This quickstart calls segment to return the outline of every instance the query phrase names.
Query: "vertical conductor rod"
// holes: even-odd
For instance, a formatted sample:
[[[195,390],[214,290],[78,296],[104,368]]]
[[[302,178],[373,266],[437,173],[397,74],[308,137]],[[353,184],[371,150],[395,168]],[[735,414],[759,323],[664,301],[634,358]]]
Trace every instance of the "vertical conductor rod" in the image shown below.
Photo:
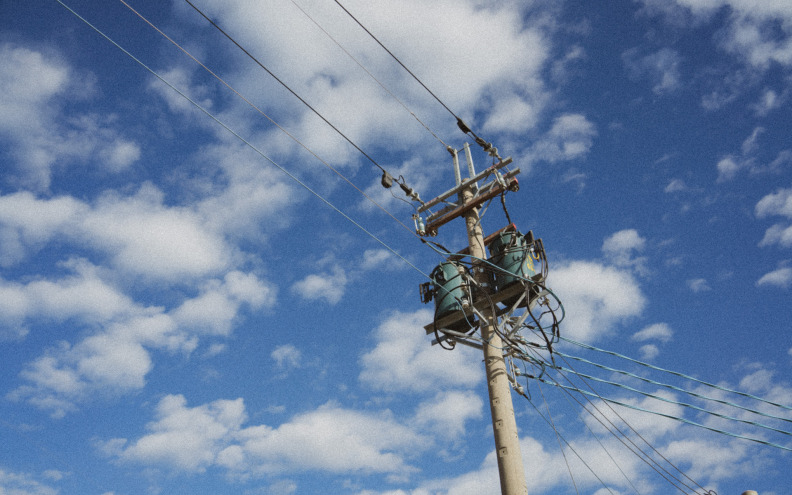
[[[475,170],[469,143],[465,142],[464,147],[469,174],[468,177],[472,178],[476,176]]]
[[[461,186],[461,175],[457,150],[450,147],[449,151],[451,152],[453,159],[453,163],[455,176],[455,180],[456,186]]]

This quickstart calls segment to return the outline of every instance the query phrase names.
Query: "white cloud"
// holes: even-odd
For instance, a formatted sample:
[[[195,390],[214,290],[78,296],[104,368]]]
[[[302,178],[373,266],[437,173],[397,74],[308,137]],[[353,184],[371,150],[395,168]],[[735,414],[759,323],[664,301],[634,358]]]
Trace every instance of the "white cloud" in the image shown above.
[[[246,477],[267,474],[313,470],[341,473],[409,473],[415,469],[405,462],[406,457],[427,447],[427,440],[395,421],[389,412],[370,413],[341,408],[332,404],[298,415],[276,428],[260,425],[244,427],[247,417],[243,400],[219,400],[190,408],[182,395],[168,395],[156,407],[156,420],[147,425],[148,433],[133,441],[120,438],[107,440],[100,444],[101,450],[121,461],[184,472],[202,472],[211,467],[226,468],[233,476]]]
[[[783,216],[792,219],[792,188],[787,189],[779,189],[777,192],[766,195],[758,202],[755,208],[755,213],[758,218],[763,218],[776,215]]]
[[[593,139],[597,134],[594,124],[587,120],[585,116],[580,114],[563,114],[554,120],[552,128],[534,144],[530,152],[531,160],[545,160],[551,162],[573,160],[584,156],[590,149],[593,144]]]
[[[523,5],[509,2],[482,8],[474,3],[410,0],[399,4],[374,6],[364,2],[348,6],[436,95],[466,118],[475,115],[478,121],[468,120],[474,129],[499,129],[518,132],[531,126],[550,100],[542,76],[550,55],[550,25],[544,23],[524,24]],[[288,84],[347,135],[364,148],[388,142],[388,146],[414,147],[419,141],[432,139],[409,114],[352,62],[293,6],[282,9],[278,26],[260,24],[267,14],[262,7],[239,1],[227,2],[212,1],[201,7],[253,53],[266,56],[268,67]],[[393,60],[382,51],[369,50],[371,39],[334,5],[313,3],[304,7],[339,42],[390,88],[425,121],[430,123],[443,108],[403,70],[394,70]],[[263,83],[270,93],[285,95],[271,102],[275,114],[284,113],[299,136],[306,136],[306,144],[321,156],[333,156],[333,161],[347,167],[356,162],[354,152],[331,130],[306,111],[295,113],[295,99],[266,79]],[[260,71],[238,74],[239,88],[245,94],[262,91]],[[468,44],[465,32],[483,33],[483,43]],[[498,112],[505,108],[496,95],[510,95],[509,113]],[[487,71],[469,70],[480,60],[487,60]],[[437,133],[454,132],[453,121],[448,121]],[[301,60],[298,67],[292,60]],[[421,11],[417,17],[410,13]]]
[[[691,291],[695,293],[699,293],[708,291],[712,290],[707,280],[703,278],[698,278],[696,279],[691,279],[686,282],[688,287]]]
[[[602,247],[603,253],[608,260],[615,265],[621,267],[632,267],[639,273],[645,273],[645,267],[646,259],[641,257],[637,258],[633,257],[634,252],[638,252],[643,250],[646,243],[645,239],[638,234],[637,230],[633,229],[626,229],[615,233],[604,240]]]
[[[757,217],[761,219],[771,216],[783,216],[792,220],[792,188],[789,189],[780,189],[774,193],[769,194],[762,198],[757,204],[755,208],[755,213]],[[777,223],[767,229],[763,238],[759,244],[760,247],[769,246],[777,244],[783,247],[788,247],[792,246],[792,225]]]
[[[732,156],[727,156],[719,161],[716,166],[718,173],[717,182],[725,182],[735,178],[739,170],[746,167],[743,161],[738,162],[736,158]]]
[[[30,253],[38,250],[55,235],[64,233],[77,224],[79,218],[87,213],[88,207],[83,203],[71,197],[63,196],[47,200],[39,200],[29,192],[20,192],[0,197],[0,266],[11,266],[25,259]]]
[[[141,150],[138,144],[124,139],[118,138],[104,149],[100,153],[100,157],[105,163],[106,168],[113,172],[119,172],[124,170],[139,159],[141,155]]]
[[[11,495],[58,495],[58,490],[35,480],[32,476],[26,473],[16,473],[0,468],[0,493]]]
[[[766,69],[773,61],[782,65],[792,65],[792,29],[789,24],[792,19],[792,11],[786,2],[766,2],[756,3],[749,0],[718,0],[710,1],[688,0],[676,0],[676,4],[683,8],[694,22],[709,20],[713,14],[728,6],[729,12],[726,27],[715,36],[722,48],[737,55],[754,68]],[[645,4],[656,12],[660,12],[668,16],[669,20],[680,19],[680,12],[669,2],[657,2],[653,0],[644,0]],[[770,27],[773,21],[779,21],[778,29],[774,30]]]
[[[271,353],[270,356],[276,363],[279,368],[292,368],[299,367],[302,356],[301,351],[291,344],[277,346]]]
[[[653,85],[653,93],[660,95],[675,91],[680,87],[680,78],[679,65],[682,59],[676,51],[666,48],[661,49],[654,53],[641,56],[638,49],[634,48],[624,53],[622,59],[629,75],[635,79],[646,78],[650,79]]]
[[[337,266],[333,269],[332,273],[312,274],[293,284],[292,291],[307,300],[323,300],[329,304],[334,305],[340,301],[344,294],[347,281],[347,277],[345,272],[342,268]]]
[[[582,261],[574,261],[553,268],[549,276],[548,284],[563,302],[567,315],[562,325],[562,331],[572,339],[592,342],[612,331],[617,323],[639,315],[647,303],[640,287],[630,272],[594,262]]]
[[[218,460],[220,464],[234,471],[242,469],[260,472],[283,472],[313,470],[341,473],[407,473],[415,469],[404,461],[408,454],[421,451],[428,446],[428,442],[408,428],[395,421],[388,412],[371,413],[345,409],[329,404],[297,416],[275,429],[263,426],[250,427],[240,432],[238,444],[227,448]]]
[[[403,313],[397,312],[388,317],[374,332],[376,346],[361,357],[360,361],[362,368],[359,379],[371,388],[388,392],[401,392],[406,391],[425,392],[445,387],[472,387],[481,382],[483,375],[480,352],[463,346],[458,346],[451,352],[429,344],[433,337],[426,335],[423,326],[432,322],[433,313],[428,310],[421,310],[413,313]]]
[[[366,270],[388,270],[404,266],[401,260],[396,258],[394,254],[390,251],[385,249],[369,249],[363,252],[363,260],[361,264],[361,269]]]
[[[752,107],[757,116],[762,117],[766,116],[772,111],[780,107],[786,99],[786,95],[778,95],[773,89],[766,89],[760,97],[758,102],[754,105]]]
[[[243,400],[219,400],[189,409],[186,399],[179,395],[170,395],[163,398],[157,406],[156,412],[157,420],[147,425],[148,434],[133,442],[117,439],[111,440],[105,444],[106,449],[124,461],[143,464],[168,467],[178,471],[199,472],[216,463],[218,457],[229,441],[232,433],[237,433],[247,418]]]
[[[671,340],[673,336],[673,330],[665,323],[657,323],[646,327],[632,336],[632,340],[639,341],[654,340],[658,340],[665,343]]]
[[[95,395],[118,395],[141,389],[154,365],[151,353],[153,349],[189,354],[197,348],[199,337],[206,335],[227,336],[242,305],[246,304],[256,307],[273,303],[273,299],[260,296],[272,292],[265,283],[252,276],[232,271],[221,281],[208,282],[202,293],[191,299],[187,299],[168,313],[161,307],[144,307],[121,300],[122,304],[114,311],[112,303],[101,309],[109,313],[90,311],[85,315],[75,312],[75,306],[67,303],[65,316],[74,316],[84,323],[96,320],[100,316],[103,329],[72,345],[65,342],[51,348],[42,356],[28,363],[19,375],[27,382],[10,393],[10,399],[27,401],[37,407],[50,411],[53,417],[60,417],[77,409],[79,404],[93,399]],[[247,290],[257,285],[259,289],[252,294]],[[98,297],[94,304],[103,302]]]
[[[639,351],[643,360],[651,360],[655,358],[659,355],[660,351],[656,345],[652,344],[647,344],[640,347]]]
[[[470,419],[477,419],[482,417],[483,402],[479,396],[471,391],[447,391],[438,393],[434,398],[423,402],[419,405],[415,415],[415,421],[420,425],[443,432],[443,437],[452,439],[460,437],[465,434],[465,423]]]
[[[164,206],[162,193],[151,184],[144,184],[134,197],[125,197],[109,194],[101,199],[91,213],[81,223],[81,228],[92,246],[112,254],[111,259],[113,264],[123,271],[157,279],[174,280],[186,277],[206,276],[220,271],[229,265],[232,250],[219,234],[207,230],[203,225],[203,219],[188,208],[170,207]]]
[[[784,267],[775,270],[764,275],[756,282],[757,287],[767,285],[783,288],[788,288],[792,283],[792,268]]]
[[[674,179],[669,182],[669,184],[665,187],[664,192],[669,193],[678,192],[687,190],[687,187],[684,181],[680,179]]]
[[[14,180],[23,186],[38,190],[47,190],[50,185],[52,167],[56,164],[68,164],[77,159],[83,161],[98,157],[108,165],[107,170],[119,172],[139,158],[139,146],[127,138],[120,137],[112,118],[94,114],[80,114],[72,111],[68,117],[58,114],[65,102],[81,98],[90,91],[90,85],[78,75],[53,51],[45,52],[7,44],[0,45],[0,57],[6,62],[0,70],[0,133],[9,136],[12,144],[10,152],[19,165]]]

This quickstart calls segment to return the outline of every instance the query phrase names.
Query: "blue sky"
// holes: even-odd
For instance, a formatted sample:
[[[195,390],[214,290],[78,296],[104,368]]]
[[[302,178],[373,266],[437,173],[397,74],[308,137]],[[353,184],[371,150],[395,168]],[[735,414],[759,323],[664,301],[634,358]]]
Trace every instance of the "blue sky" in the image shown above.
[[[3,373],[0,407],[0,493],[25,495],[178,493],[415,495],[500,493],[480,351],[461,346],[449,352],[431,344],[422,327],[432,321],[432,307],[421,304],[417,288],[443,257],[412,233],[413,206],[381,187],[378,169],[184,2],[136,1],[130,5],[247,99],[247,103],[120,2],[67,1],[69,6],[161,77],[147,70],[54,0],[0,3],[0,361]],[[642,462],[559,388],[529,380],[530,400],[513,395],[530,493],[645,494],[680,493],[661,473],[671,472],[700,493],[788,493],[790,411],[725,388],[792,407],[790,313],[792,270],[792,5],[782,2],[711,0],[584,2],[366,2],[351,0],[343,3],[446,105],[520,168],[520,191],[506,195],[507,212],[519,229],[542,238],[549,258],[548,285],[565,305],[561,336],[601,350],[560,342],[557,351],[608,366],[609,370],[572,360],[561,365],[650,394],[590,381],[602,396],[661,414],[585,401],[621,425],[616,412],[646,439],[659,466]],[[198,1],[200,8],[394,177],[401,176],[427,200],[450,188],[454,179],[446,143],[460,150],[467,140],[450,113],[330,0]],[[454,220],[431,239],[455,251],[467,245],[462,220]],[[481,213],[485,234],[506,226],[507,218],[497,198]],[[601,352],[609,350],[722,387],[718,389]],[[474,144],[473,157],[480,171],[492,160]],[[163,80],[211,113],[238,137],[189,102]],[[702,426],[764,441],[774,446],[712,432]],[[549,413],[563,440],[544,422]],[[643,382],[616,369],[653,379]]]

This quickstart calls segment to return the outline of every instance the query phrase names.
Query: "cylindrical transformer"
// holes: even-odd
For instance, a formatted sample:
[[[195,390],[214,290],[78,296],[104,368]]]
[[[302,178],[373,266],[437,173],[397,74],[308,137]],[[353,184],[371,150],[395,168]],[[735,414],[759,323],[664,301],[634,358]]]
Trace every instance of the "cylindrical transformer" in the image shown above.
[[[437,319],[441,318],[456,311],[462,310],[462,301],[465,301],[467,296],[466,285],[463,274],[466,272],[466,268],[461,264],[453,261],[447,261],[438,265],[430,275],[434,285],[435,313]]]
[[[530,252],[530,246],[526,241],[522,234],[516,231],[500,232],[489,246],[491,257],[489,261],[502,270],[496,271],[495,278],[496,291],[500,291],[525,278],[533,277],[535,273],[533,259]],[[511,305],[519,299],[519,295],[504,301],[505,305]]]

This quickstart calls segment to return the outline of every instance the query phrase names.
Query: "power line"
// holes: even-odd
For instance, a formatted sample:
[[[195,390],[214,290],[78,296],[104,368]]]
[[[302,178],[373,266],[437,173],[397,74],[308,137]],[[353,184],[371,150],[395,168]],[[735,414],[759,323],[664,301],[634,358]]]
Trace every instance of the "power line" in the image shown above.
[[[341,4],[339,0],[334,0],[347,14],[351,18],[407,72],[442,106],[456,119],[457,126],[463,133],[472,135],[476,143],[493,156],[498,157],[497,148],[493,147],[492,143],[488,143],[474,133],[468,125],[455,113],[433,92],[392,52],[367,28],[345,7]]]
[[[629,450],[669,483],[683,493],[686,493],[677,483],[694,492],[699,493],[683,481],[678,478],[640,447],[626,434],[607,417],[587,396],[588,395],[602,399],[586,381],[581,379],[592,391],[583,393],[564,373],[559,371],[558,373],[572,386],[565,386],[561,384],[553,377],[548,375],[549,382],[538,376],[537,381],[559,387],[597,421]],[[608,402],[603,400],[604,404],[608,406],[615,415],[645,444],[676,471],[696,485],[703,489],[700,484],[693,480],[666,458],[638,432],[616,411],[610,406]],[[592,412],[573,395],[568,390],[580,391],[582,396],[599,416]],[[604,423],[603,419],[608,422],[618,435]],[[530,351],[536,353],[535,349]],[[631,448],[627,443],[632,444]]]
[[[448,145],[426,124],[400,99],[376,77],[355,57],[307,12],[294,0],[290,1],[312,22],[327,36],[351,59],[364,71],[384,90],[392,97],[436,139],[445,147],[448,148]]]
[[[638,411],[656,415],[708,430],[717,433],[736,438],[753,442],[787,451],[792,451],[792,448],[787,447],[767,441],[761,439],[744,436],[704,425],[684,418],[643,408],[618,400],[602,396],[598,394],[586,391],[574,386],[568,386],[541,379],[539,380],[543,382],[561,388],[577,392],[589,396],[598,398],[603,401]]]
[[[206,71],[239,97],[251,107],[267,119],[290,138],[341,178],[354,188],[368,200],[379,208],[414,236],[419,237],[416,233],[397,218],[389,211],[372,198],[334,167],[325,160],[320,157],[297,138],[262,110],[194,56],[187,50],[165,33],[139,12],[131,6],[124,0],[118,0],[124,5],[146,23],[185,54],[199,65]]]
[[[792,423],[792,419],[782,417],[766,413],[753,409],[728,401],[716,398],[710,397],[678,387],[660,382],[626,371],[606,366],[580,357],[574,356],[559,351],[555,351],[558,355],[588,364],[604,370],[624,375],[655,385],[690,395],[697,398],[737,408],[748,412],[784,422]]]
[[[212,119],[227,131],[236,137],[258,154],[298,184],[334,210],[347,220],[402,260],[420,274],[431,280],[430,276],[418,268],[398,252],[354,220],[328,200],[276,162],[202,106],[172,84],[124,48],[110,37],[79,14],[61,0],[55,0],[84,23],[161,81],[175,91],[202,112]]]
[[[773,406],[792,411],[791,407],[762,398],[754,395],[713,384],[682,373],[666,369],[647,363],[635,359],[618,353],[575,341],[567,338],[561,337],[561,339],[567,342],[589,350],[592,350],[621,358],[648,368],[667,373],[689,380],[699,383],[712,388],[726,392],[733,393],[744,397],[753,399]]]
[[[570,372],[582,378],[592,380],[636,393],[651,398],[668,403],[685,407],[717,417],[754,426],[776,432],[785,435],[792,436],[792,432],[790,432],[752,421],[737,418],[702,408],[691,404],[669,399],[664,397],[649,393],[623,384],[582,373],[570,368],[564,368],[556,365],[555,370]]]
[[[390,173],[333,124],[320,113],[311,105],[269,69],[230,35],[215,22],[189,0],[185,0],[190,6],[244,53],[307,107],[372,163],[382,171],[384,176],[393,177]],[[402,188],[409,196],[412,192],[416,200],[423,203],[409,186],[405,183],[401,183]]]

